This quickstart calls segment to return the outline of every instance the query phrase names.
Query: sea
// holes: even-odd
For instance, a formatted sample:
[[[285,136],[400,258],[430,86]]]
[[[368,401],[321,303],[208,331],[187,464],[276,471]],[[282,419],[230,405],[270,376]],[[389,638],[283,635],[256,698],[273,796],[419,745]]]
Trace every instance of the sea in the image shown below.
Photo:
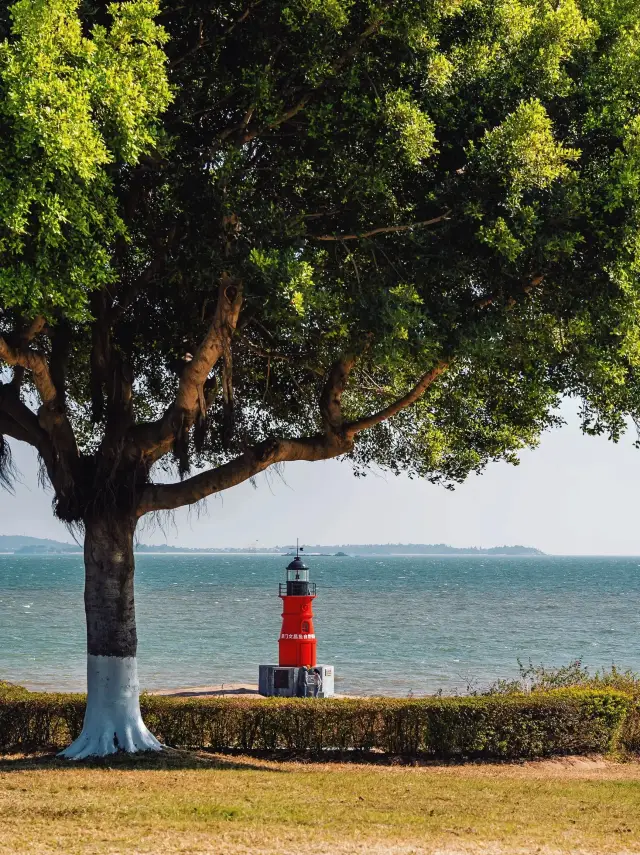
[[[358,695],[422,695],[441,691],[446,694],[480,690],[497,680],[518,675],[518,662],[560,666],[579,658],[592,669],[615,666],[640,672],[640,557],[456,556],[307,557],[311,575],[319,590],[313,608],[319,661],[336,666],[337,692]],[[277,592],[289,559],[279,555],[238,554],[139,554],[136,559],[136,601],[139,639],[138,656],[141,687],[151,689],[257,682],[258,664],[277,662],[281,607]],[[86,686],[82,555],[0,555],[0,678],[37,690],[84,690]]]

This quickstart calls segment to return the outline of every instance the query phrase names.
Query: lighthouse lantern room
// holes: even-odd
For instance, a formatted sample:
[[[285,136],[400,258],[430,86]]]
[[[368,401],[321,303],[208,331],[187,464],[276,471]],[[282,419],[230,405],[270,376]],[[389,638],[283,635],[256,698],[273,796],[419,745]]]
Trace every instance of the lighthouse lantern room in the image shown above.
[[[315,697],[328,697],[334,694],[334,666],[317,665],[316,636],[313,621],[312,603],[316,596],[316,584],[309,579],[309,569],[302,560],[299,547],[295,557],[286,568],[286,581],[279,584],[279,596],[282,601],[282,623],[279,641],[279,665],[259,665],[259,693],[265,695]]]

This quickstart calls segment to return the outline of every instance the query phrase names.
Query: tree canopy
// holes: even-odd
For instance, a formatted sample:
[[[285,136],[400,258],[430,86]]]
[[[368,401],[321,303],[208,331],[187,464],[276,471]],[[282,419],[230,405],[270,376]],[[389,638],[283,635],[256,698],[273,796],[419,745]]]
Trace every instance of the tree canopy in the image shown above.
[[[359,472],[374,464],[451,484],[494,459],[511,459],[556,420],[553,409],[564,393],[582,398],[584,429],[619,437],[626,416],[637,417],[636,373],[640,355],[640,9],[634,0],[256,0],[180,3],[17,0],[0,22],[0,120],[2,127],[0,226],[0,362],[12,369],[0,391],[0,434],[35,445],[56,491],[58,516],[73,523],[115,507],[138,515],[191,503],[289,460],[316,460],[345,455]],[[158,465],[181,476],[171,484],[153,482]]]

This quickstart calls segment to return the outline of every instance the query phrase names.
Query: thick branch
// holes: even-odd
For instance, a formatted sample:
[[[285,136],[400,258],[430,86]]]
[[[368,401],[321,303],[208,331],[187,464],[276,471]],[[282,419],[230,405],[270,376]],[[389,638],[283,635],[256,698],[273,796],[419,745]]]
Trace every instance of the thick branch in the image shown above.
[[[342,396],[345,389],[351,372],[356,362],[356,356],[350,353],[334,363],[331,368],[320,398],[320,410],[325,431],[328,434],[339,434],[343,428],[342,405]]]
[[[204,405],[204,385],[215,364],[230,351],[230,343],[237,324],[242,302],[242,285],[225,274],[221,279],[215,313],[208,330],[191,361],[185,365],[180,378],[178,390],[174,402],[157,422],[137,426],[133,433],[133,439],[140,451],[156,461],[170,449],[177,432],[191,426]]]
[[[8,414],[0,411],[0,438],[4,435],[33,446],[35,445],[32,435]]]
[[[46,323],[44,317],[38,315],[22,332],[18,337],[18,346],[25,347],[29,345],[33,339],[39,335],[44,328]],[[24,378],[25,368],[19,365],[15,365],[13,373],[12,384],[17,393],[20,389]]]
[[[417,384],[405,395],[377,413],[345,425],[345,435],[352,440],[356,434],[387,420],[419,400],[436,379],[448,368],[449,362],[439,361],[436,365],[420,378]]]
[[[37,417],[40,428],[45,431],[55,450],[56,470],[58,477],[52,480],[59,495],[69,492],[73,481],[72,468],[78,457],[78,450],[72,428],[63,405],[60,400],[45,354],[26,347],[12,347],[4,338],[0,337],[0,359],[11,365],[16,365],[31,372],[34,384],[42,401]],[[50,462],[54,457],[45,454],[45,449],[39,444],[40,451]]]
[[[21,441],[27,442],[42,451],[48,437],[41,426],[35,413],[21,401],[18,392],[13,384],[8,384],[0,384],[0,414],[8,418],[18,426],[24,437],[20,437]]]
[[[106,291],[97,291],[92,296],[92,309],[94,316],[92,327],[91,377],[92,417],[95,423],[101,421],[104,415],[105,393],[107,420],[103,448],[118,444],[121,438],[129,429],[133,421],[132,386],[133,381],[131,370],[125,357],[114,340],[113,331],[114,314],[108,304]]]
[[[0,384],[0,435],[4,435],[28,444],[37,449],[46,466],[52,481],[55,474],[54,455],[52,442],[45,431],[40,425],[38,418],[20,399],[16,387],[12,384]]]
[[[296,461],[315,461],[329,459],[352,451],[355,434],[389,418],[417,401],[440,374],[446,370],[448,363],[440,362],[426,374],[419,381],[409,393],[378,413],[347,425],[343,425],[340,406],[341,396],[356,357],[346,357],[333,365],[321,401],[321,408],[327,432],[320,435],[295,439],[271,439],[258,444],[228,463],[175,484],[165,485],[151,485],[144,490],[138,509],[138,516],[155,511],[172,509],[197,502],[213,494],[236,486],[277,463]]]
[[[223,356],[225,347],[235,329],[242,303],[242,291],[240,283],[224,276],[220,285],[215,315],[207,333],[197,350],[192,361],[188,363],[182,373],[176,398],[175,407],[188,413],[198,409],[200,391],[215,364]]]
[[[386,226],[378,227],[368,231],[358,234],[328,235],[307,235],[308,238],[319,241],[334,241],[338,242],[370,238],[378,234],[403,232],[417,228],[433,225],[448,219],[452,210],[447,210],[443,214],[431,219],[404,225]]]
[[[4,338],[0,337],[0,360],[12,366],[19,366],[32,373],[34,382],[43,404],[50,404],[56,401],[57,392],[51,376],[46,358],[42,353],[24,347],[12,347]]]
[[[21,335],[21,340],[23,344],[28,344],[42,332],[46,324],[45,318],[42,316],[37,316],[29,325]]]
[[[315,461],[329,459],[351,451],[353,443],[319,435],[297,439],[275,439],[267,440],[251,448],[238,457],[212,470],[207,471],[178,483],[166,485],[149,485],[143,492],[138,508],[138,517],[153,511],[169,510],[197,502],[217,492],[228,489],[241,483],[258,474],[276,463],[294,461]]]
[[[64,405],[66,398],[66,379],[71,348],[71,327],[65,319],[61,319],[50,332],[51,343],[50,370],[51,377],[55,387],[59,404]]]

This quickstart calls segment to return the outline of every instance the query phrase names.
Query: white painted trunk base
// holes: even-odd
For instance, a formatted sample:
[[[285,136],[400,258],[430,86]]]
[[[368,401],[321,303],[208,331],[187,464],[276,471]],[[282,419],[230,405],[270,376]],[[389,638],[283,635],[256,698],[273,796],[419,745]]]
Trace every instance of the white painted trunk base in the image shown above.
[[[87,706],[81,735],[59,755],[69,759],[81,759],[94,756],[101,757],[121,751],[132,753],[143,751],[161,751],[163,746],[149,731],[142,720],[139,703],[139,685],[137,671],[137,661],[135,657],[89,656],[87,658],[87,685],[88,691]]]

